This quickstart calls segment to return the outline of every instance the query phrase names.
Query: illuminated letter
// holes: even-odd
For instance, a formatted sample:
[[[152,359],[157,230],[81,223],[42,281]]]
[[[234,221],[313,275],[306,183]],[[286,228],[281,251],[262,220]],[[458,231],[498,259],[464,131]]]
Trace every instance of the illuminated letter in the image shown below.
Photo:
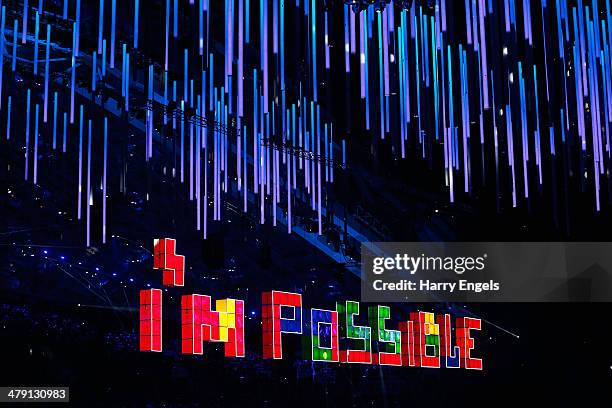
[[[182,354],[203,354],[203,341],[216,342],[225,342],[225,357],[245,357],[244,336],[244,304],[242,300],[226,299],[216,301],[216,311],[211,310],[211,297],[204,295],[193,294],[181,296],[182,332]]]
[[[415,333],[416,365],[428,368],[440,368],[439,325],[434,323],[434,314],[426,312],[413,312],[410,317],[415,323]]]
[[[311,327],[312,349],[312,360],[316,361],[339,362],[339,348],[338,325],[338,311],[311,309]],[[321,342],[322,333],[329,340],[330,347],[322,347]]]
[[[460,368],[460,346],[453,346],[451,328],[451,317],[448,313],[437,317],[438,325],[442,327],[442,333],[440,337],[440,355],[445,358],[445,367],[450,368]]]
[[[176,255],[176,241],[172,239],[167,238],[163,239],[154,239],[154,269],[162,269],[163,273],[163,277],[162,281],[164,286],[184,286],[185,257],[181,255]]]
[[[263,358],[282,359],[282,333],[287,333],[302,334],[302,299],[300,294],[277,291],[271,291],[262,293],[262,314],[263,336]],[[292,317],[284,317],[281,310],[292,311]]]
[[[481,319],[465,317],[462,318],[457,318],[457,344],[459,347],[461,366],[463,368],[477,370],[482,370],[483,366],[482,359],[472,358],[471,356],[471,352],[474,348],[475,343],[473,338],[470,335],[470,329],[481,330]]]
[[[162,352],[162,293],[160,289],[140,290],[140,351]]]
[[[368,307],[369,320],[372,330],[374,339],[378,342],[379,353],[372,353],[376,362],[381,365],[402,366],[401,351],[401,333],[397,330],[386,330],[385,323],[390,317],[390,308],[387,306],[379,306]]]
[[[414,329],[414,321],[408,321],[406,322],[399,322],[399,328],[401,333],[401,337],[402,365],[412,367],[416,366],[415,348]]]
[[[348,347],[350,342],[356,342],[362,346],[357,349],[345,349],[340,351],[340,361],[350,363],[361,363],[372,364],[371,341],[371,328],[366,326],[356,326],[354,323],[354,316],[359,314],[359,302],[351,301],[346,301],[345,303],[337,302],[336,307],[339,319],[339,328],[343,341]]]

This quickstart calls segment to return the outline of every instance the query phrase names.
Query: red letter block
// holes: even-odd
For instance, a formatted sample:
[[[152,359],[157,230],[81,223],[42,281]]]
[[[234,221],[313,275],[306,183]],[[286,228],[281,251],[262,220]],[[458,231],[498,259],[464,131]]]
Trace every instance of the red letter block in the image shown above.
[[[154,239],[154,269],[162,269],[163,273],[163,286],[184,286],[185,257],[181,255],[176,255],[176,243],[175,239],[166,238],[162,239]]]
[[[140,290],[140,351],[162,352],[162,291],[159,289]]]

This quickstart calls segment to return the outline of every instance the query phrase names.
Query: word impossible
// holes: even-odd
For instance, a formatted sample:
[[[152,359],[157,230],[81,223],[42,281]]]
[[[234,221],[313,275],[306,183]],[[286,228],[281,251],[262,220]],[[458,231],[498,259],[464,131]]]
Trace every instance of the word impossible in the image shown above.
[[[371,306],[367,308],[368,326],[362,326],[355,323],[360,314],[360,303],[356,301],[337,302],[335,310],[311,308],[309,313],[304,310],[301,294],[281,291],[270,291],[262,293],[263,358],[268,359],[283,359],[283,337],[289,335],[307,335],[310,340],[307,352],[312,361],[335,363],[353,363],[435,368],[443,367],[483,370],[483,360],[472,356],[476,344],[471,331],[481,329],[481,319],[461,317],[455,319],[454,342],[451,316],[447,314],[435,315],[429,312],[411,312],[409,320],[400,322],[397,330],[387,328],[387,322],[391,316],[390,308],[382,305]],[[241,358],[245,356],[244,301],[236,299],[220,299],[213,302],[211,296],[198,294],[181,295],[181,353],[186,354],[203,354],[204,342],[224,343],[225,357]],[[162,308],[163,302],[162,289],[140,290],[140,352],[162,352]],[[185,257],[176,253],[176,240],[167,238],[154,240],[154,269],[162,269],[162,282],[164,286],[184,286]],[[304,316],[309,314],[310,325],[304,323]]]

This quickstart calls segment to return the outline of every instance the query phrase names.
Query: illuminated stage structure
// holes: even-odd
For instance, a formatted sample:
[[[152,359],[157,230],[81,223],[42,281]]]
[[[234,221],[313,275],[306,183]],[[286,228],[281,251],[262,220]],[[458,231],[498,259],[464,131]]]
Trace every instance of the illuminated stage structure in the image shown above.
[[[510,375],[540,384],[545,373],[579,367],[583,373],[594,369],[594,358],[559,359],[573,348],[599,359],[610,347],[584,348],[583,338],[567,334],[567,322],[581,322],[583,331],[600,327],[605,307],[596,312],[583,306],[506,307],[445,304],[365,308],[356,320],[357,281],[360,241],[425,241],[525,239],[524,230],[546,240],[609,238],[611,196],[609,135],[612,118],[612,10],[609,0],[454,0],[348,1],[298,0],[0,0],[0,179],[7,187],[0,196],[0,250],[8,255],[0,270],[0,293],[9,300],[0,305],[1,334],[18,333],[8,349],[17,356],[48,357],[46,336],[56,339],[57,373],[69,366],[89,382],[82,389],[99,390],[89,376],[92,366],[117,388],[141,378],[149,394],[153,385],[193,383],[192,397],[217,385],[243,405],[266,401],[281,379],[293,383],[284,396],[322,401],[385,402],[385,397],[446,398],[435,380],[444,376],[450,400],[466,391],[450,372],[461,372],[482,386],[487,401],[500,398],[499,387]],[[306,325],[284,327],[301,335],[282,334],[287,358],[274,358],[284,349],[264,348],[260,321],[272,287],[304,297],[304,302],[323,308],[301,310]],[[450,321],[450,316],[482,318],[483,330],[477,340],[479,355],[486,356],[485,375],[457,370],[382,368],[382,363],[435,366],[429,353],[410,346],[404,333],[418,333],[422,347],[436,350],[442,366],[461,367],[461,347],[470,347],[465,324]],[[180,268],[181,260],[156,258],[149,248],[152,237],[177,236],[194,269]],[[541,356],[529,334],[556,334],[565,340],[546,343],[553,358],[532,371],[529,364]],[[311,342],[304,359],[289,358],[303,338]],[[139,344],[138,327],[165,322]],[[138,320],[139,305],[153,305],[143,323]],[[36,362],[13,368],[32,376]],[[197,333],[196,327],[214,325],[224,316],[217,330]],[[192,294],[181,286],[186,275],[193,280]],[[234,395],[244,380],[248,385],[249,395]],[[162,350],[166,353],[135,353],[139,347]],[[162,290],[150,266],[162,270]],[[228,340],[237,339],[242,328],[248,344]],[[162,310],[177,314],[173,321]]]
[[[386,327],[391,315],[389,306],[376,305],[368,307],[369,326],[358,326],[354,320],[359,317],[359,301],[336,302],[336,310],[311,309],[311,320],[305,319],[302,294],[273,290],[262,293],[261,305],[263,359],[283,360],[283,334],[303,334],[306,328],[310,327],[310,336],[303,343],[306,356],[310,356],[313,362],[375,364],[383,366],[404,366],[430,368],[459,368],[483,370],[483,359],[472,357],[475,341],[469,330],[481,330],[481,319],[466,317],[457,318],[457,330],[451,329],[451,316],[445,313],[436,318],[433,312],[411,312],[410,320],[399,322],[399,330],[393,330]],[[212,306],[211,296],[196,294],[181,295],[181,354],[203,354],[203,342],[224,342],[225,357],[245,358],[245,332],[244,328],[245,304],[243,300],[229,299],[216,300],[216,311]],[[140,291],[139,322],[139,349],[143,352],[160,352],[164,351],[163,332],[163,294],[161,289],[145,289]],[[162,270],[162,286],[171,287],[184,286],[185,257],[176,253],[176,240],[166,238],[154,240],[154,268]],[[456,345],[453,344],[453,330],[456,334]]]
[[[519,2],[507,0],[367,2],[223,0],[129,2],[118,10],[116,1],[2,2],[2,82],[0,105],[11,173],[21,172],[24,180],[51,190],[54,179],[63,179],[62,187],[76,198],[66,210],[83,225],[85,246],[106,243],[114,221],[106,214],[109,197],[139,189],[147,201],[152,200],[151,179],[177,180],[172,186],[188,195],[193,226],[206,239],[211,225],[222,220],[226,202],[258,219],[300,234],[312,243],[327,231],[343,231],[343,247],[378,238],[401,238],[375,228],[370,208],[350,208],[329,191],[350,189],[345,173],[357,168],[352,178],[367,177],[363,160],[398,163],[392,177],[411,180],[416,177],[405,167],[420,159],[449,202],[468,200],[503,213],[514,207],[551,209],[555,225],[570,232],[570,211],[600,212],[611,199],[609,134],[612,117],[611,52],[612,20],[609,2]],[[128,177],[128,168],[144,165],[147,183]],[[312,219],[313,228],[296,225],[298,206],[301,219]],[[329,255],[340,261],[339,250],[326,248]],[[464,22],[448,16],[464,16]],[[372,152],[364,158],[362,148]]]

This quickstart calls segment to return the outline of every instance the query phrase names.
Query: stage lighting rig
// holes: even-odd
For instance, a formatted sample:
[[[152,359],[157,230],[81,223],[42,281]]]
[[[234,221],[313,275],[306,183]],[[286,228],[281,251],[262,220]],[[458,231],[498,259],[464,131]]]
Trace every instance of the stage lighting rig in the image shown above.
[[[286,153],[292,156],[309,160],[311,160],[318,163],[319,162],[325,166],[333,167],[337,169],[344,169],[346,168],[344,164],[326,158],[322,155],[314,153],[299,147],[283,143],[285,142],[280,143],[269,138],[264,138],[262,141],[262,147],[269,147],[282,153]]]
[[[365,10],[370,6],[374,6],[375,11],[381,11],[390,5],[391,0],[344,0],[344,4],[348,5],[353,7],[355,11],[361,11]],[[414,0],[400,0],[395,3],[402,9],[409,10],[412,6]],[[329,2],[325,4],[331,7],[334,2]],[[429,7],[433,4],[428,4]]]
[[[220,122],[208,119],[204,116],[197,115],[193,109],[188,109],[182,110],[176,107],[176,104],[171,103],[166,105],[148,99],[146,105],[139,110],[145,110],[166,115],[168,119],[176,118],[180,120],[197,125],[201,127],[212,128],[219,133],[226,134],[233,136],[240,135],[241,132],[232,124],[228,126]],[[311,152],[299,147],[277,142],[267,138],[262,140],[262,146],[271,148],[296,157],[319,162],[324,165],[338,169],[345,169],[344,164],[328,159],[321,155]]]
[[[201,127],[210,128],[219,133],[230,135],[239,135],[240,133],[235,126],[228,126],[218,121],[211,120],[204,116],[197,115],[193,109],[187,109],[184,111],[176,107],[176,104],[171,104],[165,105],[152,100],[147,100],[146,105],[139,108],[139,110],[145,110],[166,115],[168,119],[177,118],[175,119],[183,120],[187,123],[191,123]]]
[[[390,2],[390,0],[344,0],[344,4],[347,5],[352,6],[355,11],[361,11],[366,10],[370,6],[374,6],[375,10],[383,10]]]

